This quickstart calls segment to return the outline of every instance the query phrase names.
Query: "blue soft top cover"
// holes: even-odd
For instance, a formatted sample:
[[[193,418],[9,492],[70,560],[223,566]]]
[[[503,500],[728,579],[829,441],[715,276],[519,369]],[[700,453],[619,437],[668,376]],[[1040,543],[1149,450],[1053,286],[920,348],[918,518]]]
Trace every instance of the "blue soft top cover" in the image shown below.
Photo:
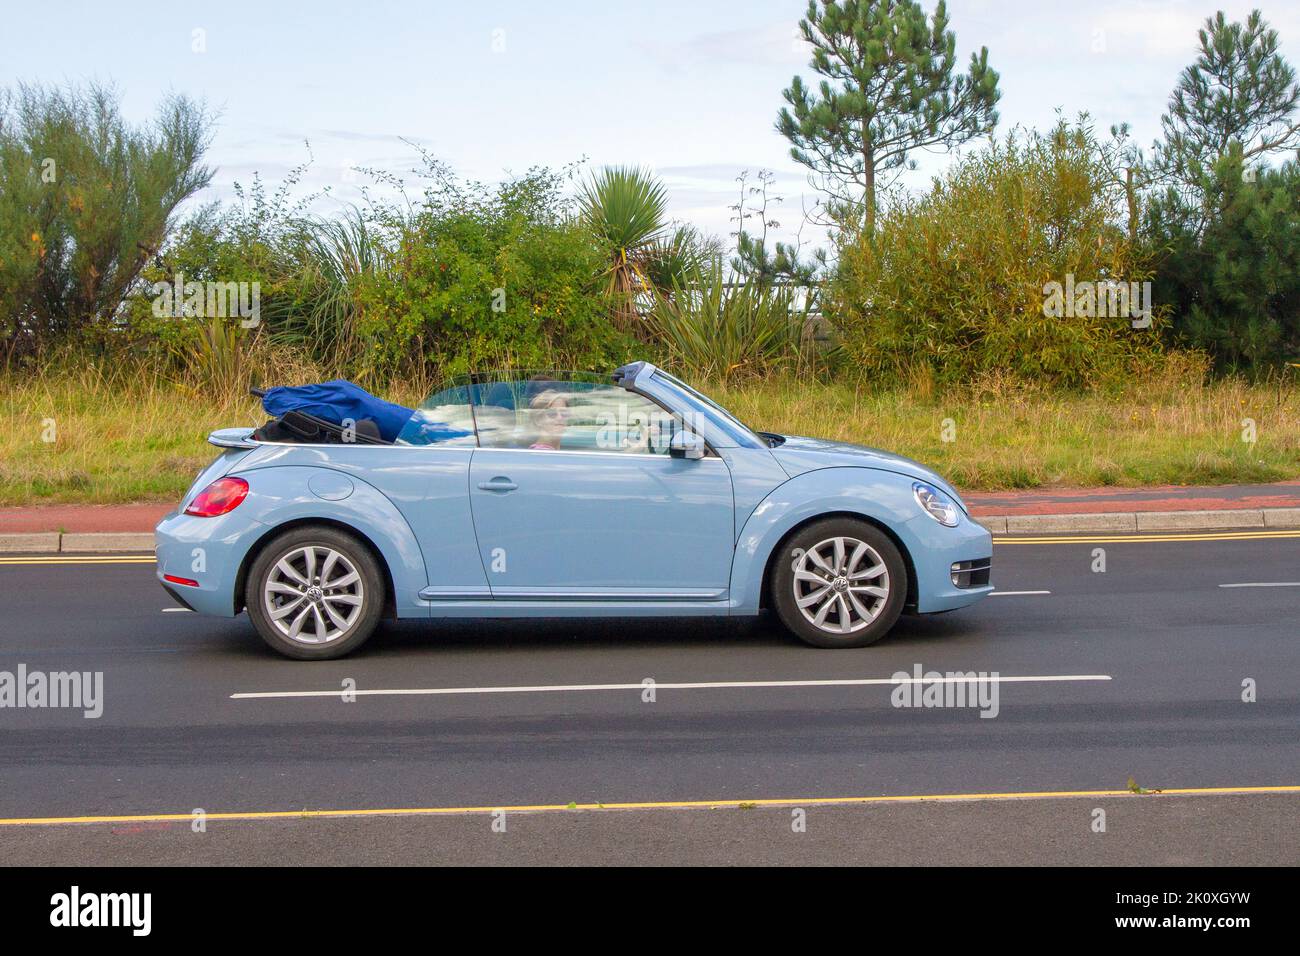
[[[382,438],[389,443],[393,442],[414,413],[413,409],[385,401],[369,393],[355,384],[345,380],[334,380],[323,383],[288,387],[276,387],[267,391],[262,400],[265,410],[276,417],[294,409],[340,425],[347,419],[357,421],[368,419],[375,423]]]

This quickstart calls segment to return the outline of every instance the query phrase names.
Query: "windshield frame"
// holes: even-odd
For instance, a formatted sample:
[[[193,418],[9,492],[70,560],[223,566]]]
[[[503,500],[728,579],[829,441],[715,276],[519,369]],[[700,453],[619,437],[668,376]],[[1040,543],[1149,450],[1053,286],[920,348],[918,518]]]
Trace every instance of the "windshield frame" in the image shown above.
[[[738,447],[759,448],[770,448],[769,443],[732,413],[715,401],[664,370],[656,367],[650,377],[651,381],[671,391],[690,411],[698,414],[716,429],[724,434]]]

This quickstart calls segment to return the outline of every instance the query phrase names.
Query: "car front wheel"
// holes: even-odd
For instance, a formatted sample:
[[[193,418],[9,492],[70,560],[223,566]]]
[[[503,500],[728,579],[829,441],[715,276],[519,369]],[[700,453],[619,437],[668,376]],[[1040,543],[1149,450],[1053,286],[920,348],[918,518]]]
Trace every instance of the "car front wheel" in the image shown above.
[[[772,576],[772,601],[784,625],[806,643],[820,647],[863,647],[881,639],[891,629],[902,611],[907,589],[906,568],[898,548],[883,531],[864,521],[848,518],[832,518],[812,523],[786,540],[776,556],[777,563]]]
[[[372,634],[383,611],[385,593],[382,573],[372,552],[355,537],[333,528],[308,526],[294,529],[269,542],[254,561],[247,578],[245,601],[250,617],[263,640],[282,655],[301,660],[322,660],[342,657],[362,645]]]

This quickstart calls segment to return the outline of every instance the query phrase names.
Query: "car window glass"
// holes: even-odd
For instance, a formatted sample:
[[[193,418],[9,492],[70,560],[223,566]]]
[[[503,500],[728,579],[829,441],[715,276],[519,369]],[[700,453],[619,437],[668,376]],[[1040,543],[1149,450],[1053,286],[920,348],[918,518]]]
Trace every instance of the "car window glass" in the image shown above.
[[[469,389],[463,386],[444,390],[432,396],[420,405],[397,437],[396,443],[407,445],[435,445],[455,447],[472,447],[476,445],[473,412]]]
[[[606,382],[556,375],[537,374],[528,378],[480,383],[476,387],[474,409],[480,444],[486,448],[611,452],[666,455],[675,424],[671,415],[651,400]]]

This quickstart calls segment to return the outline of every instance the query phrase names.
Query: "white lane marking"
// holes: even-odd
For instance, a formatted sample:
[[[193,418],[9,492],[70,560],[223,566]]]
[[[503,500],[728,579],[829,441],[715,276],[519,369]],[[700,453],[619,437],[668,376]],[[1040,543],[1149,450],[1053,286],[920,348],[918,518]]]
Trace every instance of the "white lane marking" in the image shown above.
[[[162,613],[192,613],[191,609],[179,607],[170,607],[162,609]]]
[[[1006,591],[1001,591],[995,590],[990,594],[993,596],[1019,596],[1042,595],[1049,595],[1053,592],[1049,590]]]
[[[1241,588],[1264,587],[1300,587],[1300,582],[1249,582],[1247,583],[1237,583],[1221,584],[1217,587],[1224,588]]]
[[[1012,683],[1110,681],[1111,675],[999,676],[972,677],[904,678],[743,681],[672,683],[656,682],[652,684],[640,683],[434,688],[376,689],[311,691],[244,692],[231,694],[229,699],[250,699],[338,697],[350,694],[361,696],[399,696],[470,695],[530,693],[555,693],[589,691],[643,690],[647,687],[676,690],[849,686],[981,682]]]

